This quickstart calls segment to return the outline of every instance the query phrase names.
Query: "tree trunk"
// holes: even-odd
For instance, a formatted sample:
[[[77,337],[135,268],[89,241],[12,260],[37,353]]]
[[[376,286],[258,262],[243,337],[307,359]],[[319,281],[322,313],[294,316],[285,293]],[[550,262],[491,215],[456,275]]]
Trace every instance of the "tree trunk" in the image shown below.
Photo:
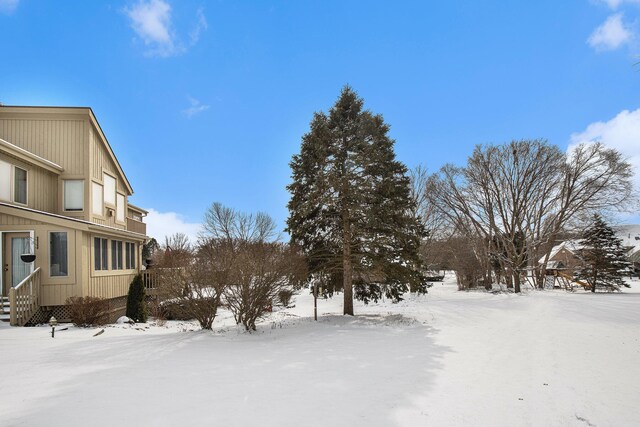
[[[343,314],[354,316],[353,301],[352,272],[351,248],[350,246],[351,238],[351,229],[348,214],[347,212],[343,212],[343,277],[344,305]]]

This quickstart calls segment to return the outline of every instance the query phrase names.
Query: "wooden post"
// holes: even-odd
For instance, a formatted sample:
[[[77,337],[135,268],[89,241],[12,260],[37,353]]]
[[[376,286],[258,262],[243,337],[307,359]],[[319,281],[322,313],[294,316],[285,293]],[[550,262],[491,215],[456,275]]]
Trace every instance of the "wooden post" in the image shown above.
[[[314,297],[314,320],[317,321],[317,283],[314,283],[313,293]]]

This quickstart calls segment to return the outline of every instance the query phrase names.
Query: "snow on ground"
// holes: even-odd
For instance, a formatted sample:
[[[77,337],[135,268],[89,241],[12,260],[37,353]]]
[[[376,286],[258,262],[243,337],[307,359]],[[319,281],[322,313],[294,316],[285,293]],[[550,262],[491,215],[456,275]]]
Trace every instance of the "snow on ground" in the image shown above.
[[[320,321],[312,321],[312,300],[307,294],[296,297],[296,307],[274,313],[260,325],[258,333],[248,334],[235,327],[229,314],[223,313],[214,332],[199,331],[193,322],[169,322],[163,327],[152,325],[109,325],[101,335],[93,336],[101,328],[83,329],[61,326],[52,340],[49,327],[22,328],[0,327],[0,381],[4,392],[0,404],[0,426],[207,425],[328,426],[640,426],[640,280],[632,282],[632,290],[613,294],[567,293],[563,291],[531,291],[522,295],[508,293],[458,292],[450,276],[444,284],[435,284],[427,296],[409,297],[398,305],[387,302],[365,306],[356,303],[357,317],[341,317],[341,299],[319,300]]]

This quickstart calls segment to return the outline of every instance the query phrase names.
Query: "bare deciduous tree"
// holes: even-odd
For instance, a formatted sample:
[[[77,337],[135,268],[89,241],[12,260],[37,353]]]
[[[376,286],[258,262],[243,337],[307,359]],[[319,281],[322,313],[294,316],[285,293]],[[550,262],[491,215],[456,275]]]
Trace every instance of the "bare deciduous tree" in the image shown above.
[[[247,214],[225,207],[215,202],[206,213],[204,225],[205,232],[202,237],[201,252],[211,252],[213,261],[217,266],[217,272],[220,276],[220,281],[226,283],[224,290],[224,302],[233,313],[237,324],[243,324],[246,330],[255,330],[257,320],[264,316],[282,291],[293,291],[299,288],[306,279],[306,265],[302,256],[288,245],[270,241],[275,235],[276,224],[271,217],[263,213]]]
[[[228,283],[224,273],[227,259],[224,252],[221,248],[213,248],[205,244],[200,244],[196,248],[192,248],[185,235],[177,234],[167,238],[155,272],[158,276],[158,282],[157,297],[173,310],[178,311],[181,316],[196,319],[203,329],[211,329],[225,289]]]
[[[544,276],[544,268],[554,241],[570,222],[586,212],[618,208],[631,198],[631,165],[615,150],[606,148],[599,143],[579,145],[567,154],[541,140],[528,141],[515,141],[508,144],[476,147],[465,168],[447,165],[427,180],[427,197],[440,216],[446,219],[450,228],[474,241],[482,241],[491,260],[486,263],[488,280],[492,269],[497,269],[502,277],[519,292],[521,278],[528,265],[536,270],[539,286]],[[546,254],[545,262],[538,266],[538,259]]]
[[[234,271],[233,284],[227,287],[225,295],[225,302],[234,315],[237,324],[242,324],[247,331],[256,330],[256,322],[271,310],[273,302],[278,299],[281,292],[286,291],[293,291],[299,289],[306,280],[306,268],[303,257],[284,244],[269,242],[240,242],[238,249]]]

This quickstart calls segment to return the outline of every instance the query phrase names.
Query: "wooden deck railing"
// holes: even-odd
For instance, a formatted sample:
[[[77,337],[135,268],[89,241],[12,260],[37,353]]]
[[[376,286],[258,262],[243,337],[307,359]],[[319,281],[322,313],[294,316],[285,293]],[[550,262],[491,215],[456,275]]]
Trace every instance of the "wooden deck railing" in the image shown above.
[[[39,308],[40,286],[40,274],[41,270],[39,266],[34,271],[15,287],[11,288],[9,292],[10,310],[10,324],[13,326],[24,326]]]
[[[130,231],[146,235],[146,224],[143,222],[130,218],[126,218],[127,226],[127,230]]]
[[[159,275],[157,269],[148,269],[143,271],[142,272],[142,277],[145,288],[147,295],[153,295],[158,287]]]

